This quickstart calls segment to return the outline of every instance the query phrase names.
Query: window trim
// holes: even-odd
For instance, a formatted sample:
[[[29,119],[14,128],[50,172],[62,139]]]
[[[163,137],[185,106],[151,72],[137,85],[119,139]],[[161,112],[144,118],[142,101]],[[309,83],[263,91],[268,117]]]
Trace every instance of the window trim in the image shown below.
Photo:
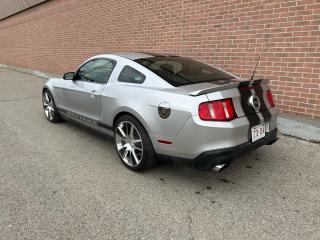
[[[144,83],[146,79],[146,75],[142,73],[142,72],[131,66],[126,64],[127,65],[124,65],[120,72],[118,76],[117,81],[123,83],[139,84],[143,84]],[[135,82],[121,81],[119,79],[120,76],[126,67],[128,67],[139,73],[144,76],[144,77],[143,81],[139,82]]]
[[[96,82],[94,81],[89,83],[102,84],[107,84],[116,66],[117,62],[116,60],[110,58],[100,57],[99,58],[95,58],[88,60],[78,67],[78,68],[75,72],[75,76],[78,76],[79,71],[81,67],[82,67],[88,63],[92,61],[99,60],[108,60],[114,63],[113,69],[112,70],[108,78],[109,79],[105,79],[105,82]],[[87,82],[89,81],[85,81],[80,79],[74,79],[76,81]]]

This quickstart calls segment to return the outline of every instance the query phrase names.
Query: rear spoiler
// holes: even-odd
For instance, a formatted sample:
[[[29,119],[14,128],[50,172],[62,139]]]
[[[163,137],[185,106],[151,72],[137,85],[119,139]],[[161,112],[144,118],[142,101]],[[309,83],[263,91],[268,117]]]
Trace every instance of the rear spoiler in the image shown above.
[[[190,96],[198,96],[215,92],[226,90],[234,88],[238,88],[240,86],[247,86],[251,83],[252,84],[250,85],[261,84],[267,84],[269,80],[265,79],[257,79],[252,82],[248,80],[245,80],[222,85],[218,85],[211,87],[198,90],[194,91],[189,93]]]

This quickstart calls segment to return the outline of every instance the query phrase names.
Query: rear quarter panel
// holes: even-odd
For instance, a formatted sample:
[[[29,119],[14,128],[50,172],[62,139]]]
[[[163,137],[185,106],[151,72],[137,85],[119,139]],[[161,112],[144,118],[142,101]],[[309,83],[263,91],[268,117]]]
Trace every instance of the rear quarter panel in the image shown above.
[[[202,101],[206,101],[206,96],[197,97],[193,97],[186,95],[182,95],[173,93],[169,93],[163,90],[150,87],[145,87],[140,85],[127,83],[117,83],[115,84],[108,84],[105,88],[101,100],[101,121],[107,125],[112,126],[114,118],[121,112],[128,112],[135,116],[143,125],[149,134],[169,138],[176,136],[185,123],[192,115],[193,109],[195,105]],[[158,107],[162,102],[166,102],[169,104],[171,112],[168,118],[162,119],[158,113]]]

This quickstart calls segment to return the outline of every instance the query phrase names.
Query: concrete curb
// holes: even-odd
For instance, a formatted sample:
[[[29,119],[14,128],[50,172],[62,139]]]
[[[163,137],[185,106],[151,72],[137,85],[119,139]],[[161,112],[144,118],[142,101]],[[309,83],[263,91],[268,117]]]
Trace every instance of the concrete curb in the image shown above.
[[[12,70],[28,74],[35,76],[37,76],[43,78],[55,78],[60,77],[62,76],[57,74],[45,72],[34,70],[33,69],[20,67],[12,66],[5,64],[0,64],[0,68],[3,68]]]
[[[278,117],[278,128],[279,130],[282,134],[291,136],[307,140],[312,142],[319,143],[320,143],[320,120],[314,120],[303,117],[293,115],[285,114],[281,113]]]
[[[278,128],[280,133],[291,136],[307,140],[313,142],[320,143],[320,120],[313,120],[303,117],[281,113],[278,117]],[[12,66],[4,64],[0,64],[0,68],[4,68],[36,76],[44,78],[53,78],[60,77],[62,76],[57,74],[51,73],[43,72],[27,68],[19,67]]]

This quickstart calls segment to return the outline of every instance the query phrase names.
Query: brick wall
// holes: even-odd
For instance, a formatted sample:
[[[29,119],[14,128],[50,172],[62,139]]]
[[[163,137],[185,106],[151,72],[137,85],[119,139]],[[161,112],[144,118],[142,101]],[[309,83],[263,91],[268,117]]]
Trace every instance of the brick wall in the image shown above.
[[[289,112],[320,119],[320,0],[216,0],[208,1],[182,0],[178,1],[166,0],[151,1],[135,0],[106,1],[96,0],[86,1],[82,0],[52,0],[0,21],[0,63],[27,67],[44,71],[62,73],[74,69],[81,61],[95,54],[113,51],[146,51],[172,53],[195,58],[223,68],[246,78],[251,74],[257,55],[262,54],[258,75],[270,79],[278,107],[284,112]]]

